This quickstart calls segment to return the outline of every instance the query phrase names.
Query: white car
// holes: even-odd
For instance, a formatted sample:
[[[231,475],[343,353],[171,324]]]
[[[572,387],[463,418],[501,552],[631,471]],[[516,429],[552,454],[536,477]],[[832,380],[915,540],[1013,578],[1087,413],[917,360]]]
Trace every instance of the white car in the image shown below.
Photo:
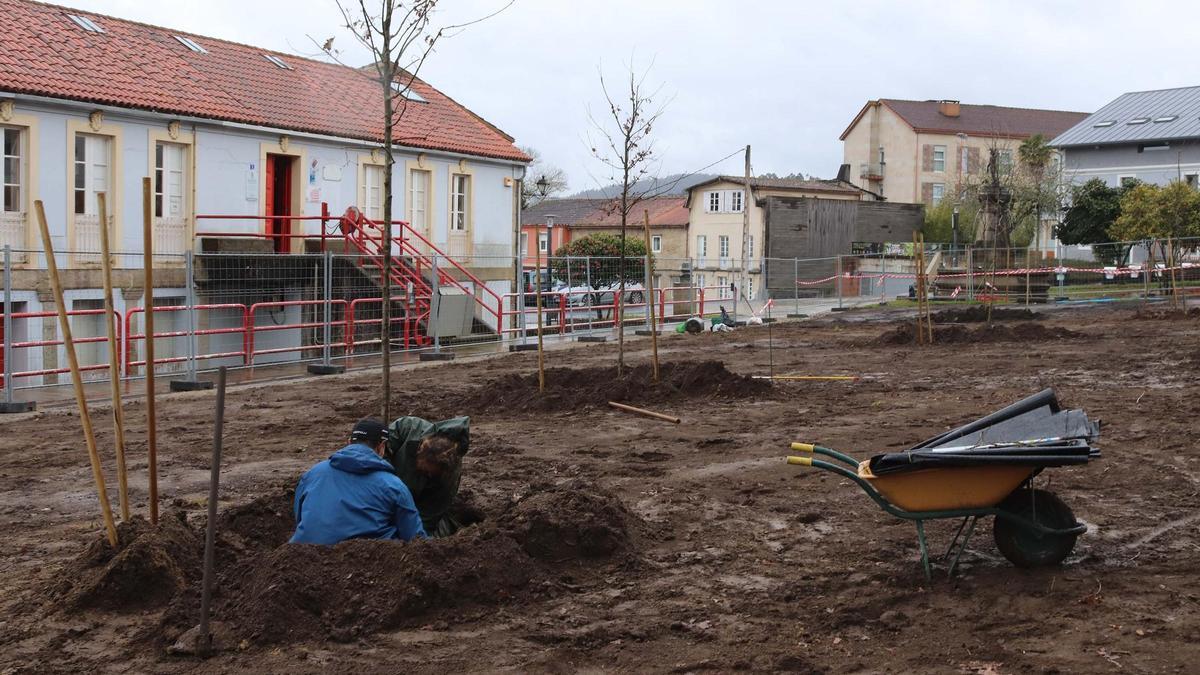
[[[614,298],[621,284],[613,284],[602,286],[593,292],[593,304],[598,305],[609,305],[614,303]],[[639,304],[645,302],[645,290],[643,285],[639,283],[625,283],[623,300],[625,304]]]

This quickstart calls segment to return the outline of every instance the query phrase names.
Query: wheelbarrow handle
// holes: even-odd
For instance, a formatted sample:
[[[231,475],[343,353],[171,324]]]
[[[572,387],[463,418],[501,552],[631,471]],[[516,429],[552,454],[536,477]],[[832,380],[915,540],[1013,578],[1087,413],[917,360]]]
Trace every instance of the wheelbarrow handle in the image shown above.
[[[826,456],[834,459],[853,467],[856,471],[859,464],[858,460],[850,456],[823,446],[819,446],[814,444],[794,442],[789,446],[793,451],[802,452],[808,452]]]

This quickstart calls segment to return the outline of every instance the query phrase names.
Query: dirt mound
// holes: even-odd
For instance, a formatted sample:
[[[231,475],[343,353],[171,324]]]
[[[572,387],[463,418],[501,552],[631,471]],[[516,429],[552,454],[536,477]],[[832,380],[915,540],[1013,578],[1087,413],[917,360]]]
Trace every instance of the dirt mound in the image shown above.
[[[202,541],[198,534],[189,527],[182,512],[171,512],[164,515],[156,527],[140,516],[118,525],[118,546],[114,549],[102,535],[61,571],[50,591],[50,598],[64,608],[98,608],[116,610],[137,610],[164,605],[200,576]]]
[[[502,518],[501,525],[519,542],[526,553],[538,559],[555,562],[606,557],[628,550],[630,546],[630,523],[634,520],[619,498],[608,492],[581,481],[577,480],[563,485],[534,490],[532,494],[518,501]]]
[[[506,505],[499,516],[447,538],[410,542],[370,540],[351,540],[332,547],[285,544],[265,552],[252,553],[224,569],[218,582],[214,614],[231,627],[236,637],[264,645],[311,640],[347,641],[401,625],[424,614],[469,605],[492,605],[512,602],[538,578],[547,578],[556,565],[572,562],[590,562],[617,557],[632,550],[631,528],[640,523],[613,494],[580,480],[560,486],[530,486],[526,496]],[[198,622],[199,586],[194,584],[174,602],[164,617],[162,636],[168,642]],[[464,489],[463,499],[456,503],[456,512],[480,522],[485,516],[474,495]]]
[[[539,394],[536,374],[528,375],[509,374],[489,382],[457,403],[460,409],[478,411],[517,407],[544,411],[571,410],[604,405],[610,400],[631,403],[648,403],[689,398],[741,398],[767,395],[771,390],[770,384],[731,372],[719,361],[661,363],[659,384],[652,383],[652,366],[638,365],[627,368],[624,377],[618,378],[615,367],[569,369],[565,368],[549,368],[545,372],[546,391]]]
[[[272,549],[288,541],[295,529],[293,513],[294,487],[280,486],[245,504],[229,508],[219,513],[217,522],[221,545],[240,552],[259,551]]]
[[[1082,338],[1084,334],[1061,327],[1047,327],[1041,324],[1031,323],[1021,323],[1013,325],[988,324],[972,329],[960,325],[934,326],[934,342],[940,344],[960,344],[1010,342],[1016,341],[1023,342]],[[915,323],[907,322],[885,332],[872,342],[878,345],[908,345],[916,343]]]
[[[1193,307],[1188,309],[1165,307],[1153,307],[1151,308],[1140,308],[1134,313],[1135,318],[1145,320],[1179,320],[1200,318],[1200,307]]]
[[[989,321],[989,315],[988,308],[983,305],[974,305],[958,308],[950,308],[935,312],[931,316],[934,323],[980,323]],[[1017,321],[1040,320],[1045,317],[1028,309],[1020,308],[999,308],[993,307],[990,314],[990,321]]]

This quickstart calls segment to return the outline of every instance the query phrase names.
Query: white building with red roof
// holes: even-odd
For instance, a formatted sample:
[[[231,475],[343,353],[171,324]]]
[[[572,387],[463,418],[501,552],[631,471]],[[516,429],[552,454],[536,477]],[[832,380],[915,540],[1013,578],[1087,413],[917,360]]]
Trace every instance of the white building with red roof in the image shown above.
[[[352,242],[322,240],[322,222],[293,219],[358,207],[369,220],[383,217],[382,88],[372,68],[358,69],[59,6],[24,0],[0,0],[0,134],[4,156],[0,169],[0,244],[13,250],[16,310],[35,311],[49,307],[34,201],[42,201],[72,308],[93,307],[100,297],[98,193],[106,193],[112,250],[130,255],[143,252],[142,190],[144,178],[151,178],[154,252],[162,254],[159,297],[166,304],[184,299],[182,264],[186,252],[298,253],[315,251],[328,244],[354,253]],[[509,135],[418,78],[402,98],[403,115],[396,130],[393,217],[409,222],[419,252],[441,251],[471,272],[455,273],[469,294],[501,296],[511,288],[518,224],[519,181],[529,160]],[[119,313],[141,305],[139,255],[117,256]],[[259,270],[256,279],[272,297],[294,297],[301,292]],[[343,236],[334,223],[326,223],[325,235]],[[494,326],[499,317],[493,312],[478,319]],[[263,340],[287,342],[293,338],[281,333]],[[209,219],[205,216],[247,216],[241,219]]]

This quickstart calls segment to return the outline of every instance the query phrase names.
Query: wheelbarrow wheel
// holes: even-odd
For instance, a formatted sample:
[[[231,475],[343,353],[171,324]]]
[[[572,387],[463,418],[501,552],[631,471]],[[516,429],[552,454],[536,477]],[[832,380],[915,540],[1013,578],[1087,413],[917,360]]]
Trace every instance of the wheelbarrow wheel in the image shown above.
[[[1017,567],[1026,568],[1053,566],[1062,562],[1073,550],[1078,535],[1044,533],[1003,517],[996,517],[993,529],[994,541],[1003,555]],[[1077,522],[1070,508],[1051,492],[1038,489],[1018,489],[1007,497],[998,508],[1052,529],[1068,529],[1074,527]]]

